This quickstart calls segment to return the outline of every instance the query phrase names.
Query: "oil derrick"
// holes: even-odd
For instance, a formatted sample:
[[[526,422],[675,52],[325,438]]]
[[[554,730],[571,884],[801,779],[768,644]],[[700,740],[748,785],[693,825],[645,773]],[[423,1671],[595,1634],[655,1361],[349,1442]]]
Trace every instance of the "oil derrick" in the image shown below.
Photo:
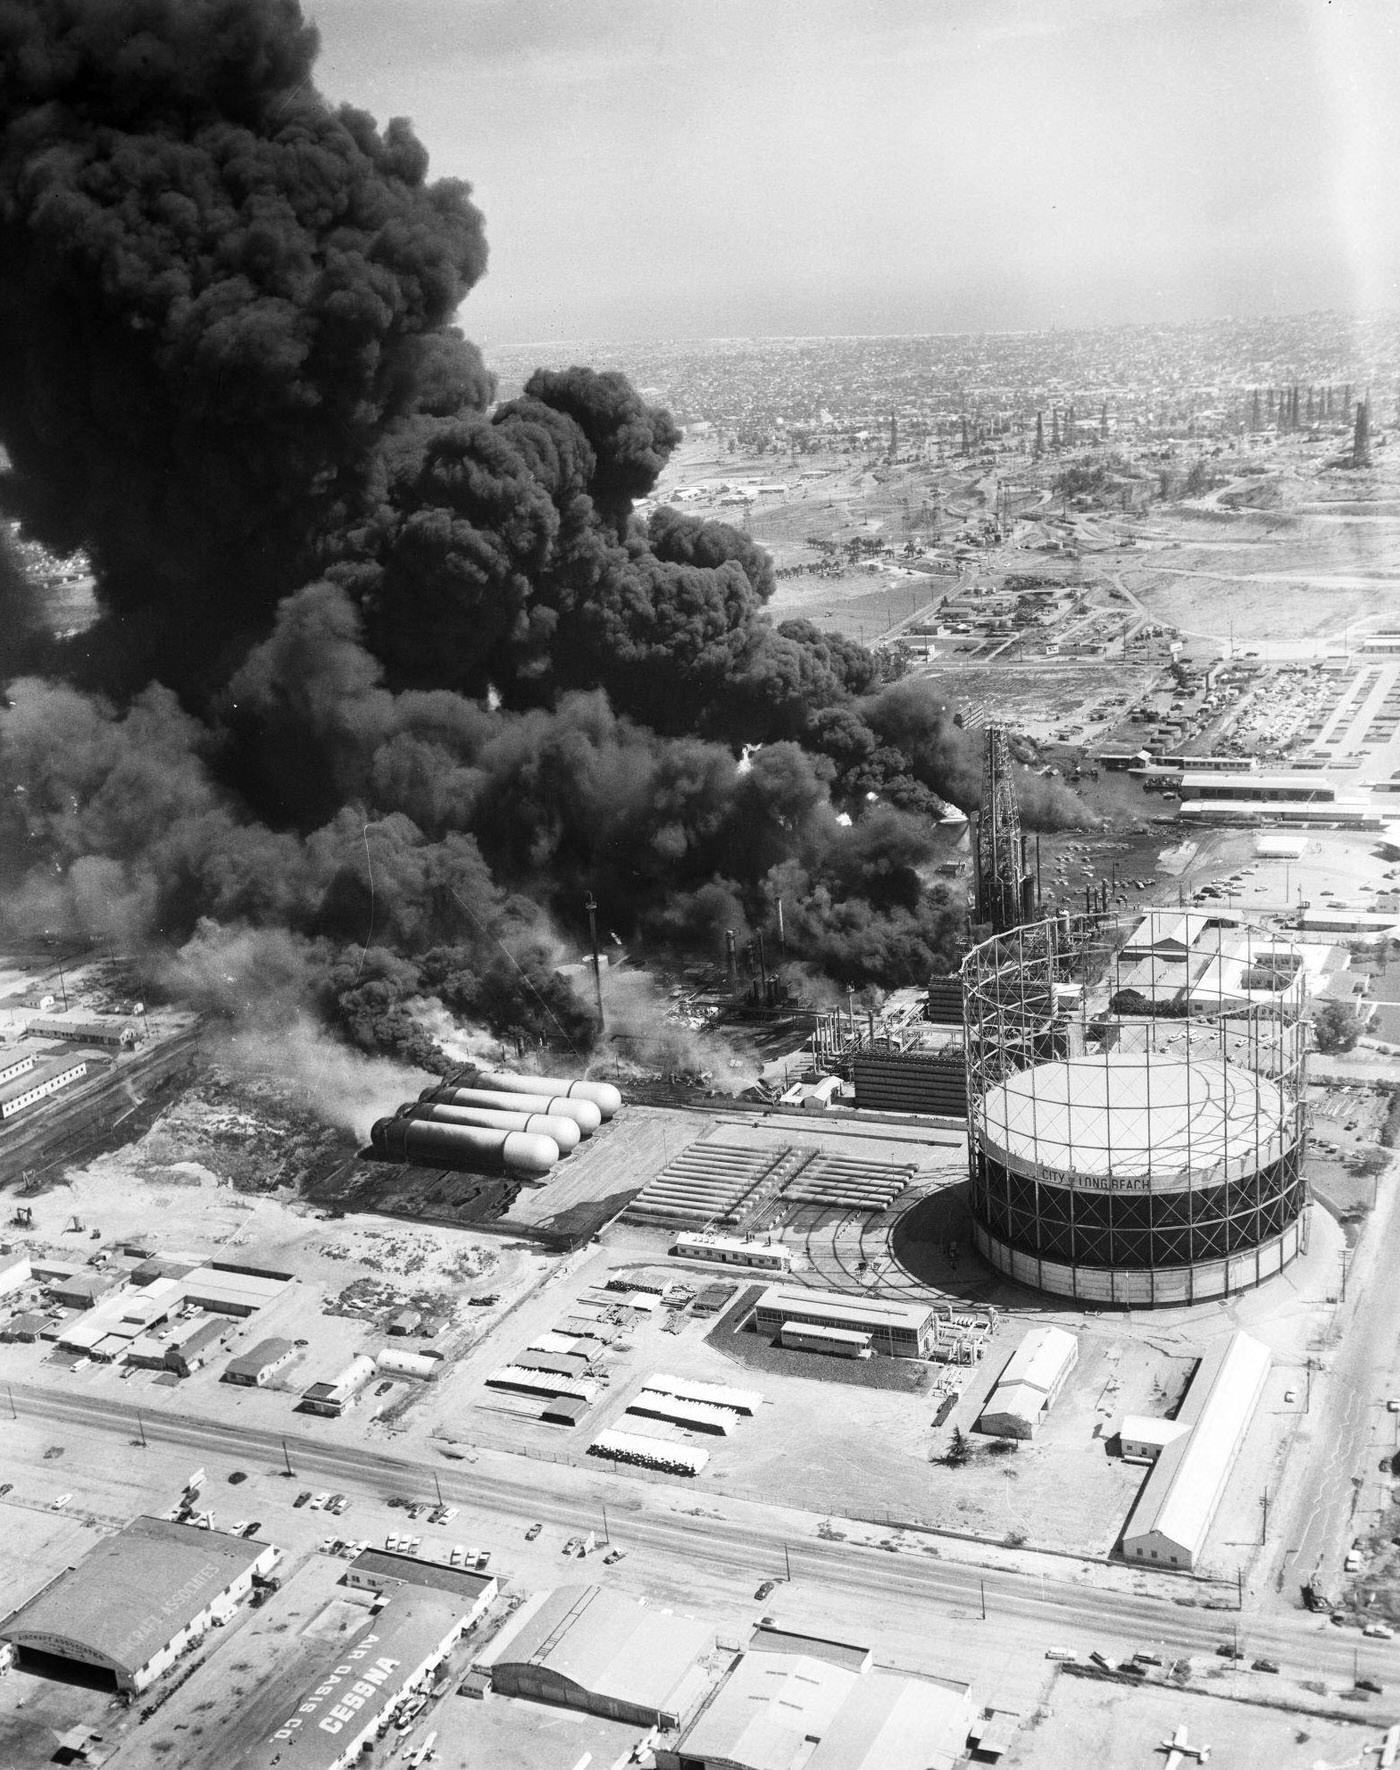
[[[983,766],[981,804],[977,820],[975,914],[976,922],[999,934],[1026,921],[1034,914],[1034,882],[1027,869],[1005,728],[996,725],[987,727]]]

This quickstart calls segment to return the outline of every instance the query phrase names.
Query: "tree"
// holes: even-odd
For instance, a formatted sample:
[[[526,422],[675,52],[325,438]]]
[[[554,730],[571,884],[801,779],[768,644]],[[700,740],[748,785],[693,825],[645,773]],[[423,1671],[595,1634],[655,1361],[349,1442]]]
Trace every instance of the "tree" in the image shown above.
[[[951,1468],[960,1467],[967,1463],[971,1455],[971,1446],[967,1435],[959,1428],[955,1427],[950,1445],[944,1459],[945,1465]]]
[[[1350,1003],[1335,998],[1324,1001],[1318,1008],[1313,1017],[1314,1047],[1322,1054],[1341,1054],[1354,1049],[1360,1035],[1360,1024]]]

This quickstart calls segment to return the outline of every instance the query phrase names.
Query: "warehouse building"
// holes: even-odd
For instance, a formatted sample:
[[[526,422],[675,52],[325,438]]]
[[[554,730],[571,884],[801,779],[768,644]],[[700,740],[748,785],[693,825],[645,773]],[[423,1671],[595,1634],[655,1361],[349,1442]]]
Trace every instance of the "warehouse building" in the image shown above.
[[[967,1686],[871,1669],[821,1654],[822,1643],[813,1643],[814,1652],[757,1650],[746,1653],[731,1670],[694,1722],[678,1738],[656,1747],[657,1770],[789,1770],[800,1763],[802,1770],[947,1770],[964,1760],[974,1713]]]
[[[303,1393],[298,1410],[328,1417],[339,1417],[356,1403],[360,1393],[376,1374],[374,1359],[360,1353],[350,1360],[334,1377],[312,1383]]]
[[[387,1550],[367,1549],[360,1552],[348,1566],[343,1582],[349,1587],[381,1593],[394,1593],[405,1588],[424,1589],[449,1594],[461,1615],[464,1627],[478,1620],[489,1608],[500,1590],[495,1576]]]
[[[222,1381],[241,1386],[265,1386],[295,1355],[296,1348],[292,1342],[281,1338],[269,1338],[261,1341],[247,1351],[230,1359],[222,1375]]]
[[[1188,1429],[1162,1447],[1142,1490],[1121,1542],[1125,1558],[1185,1571],[1194,1570],[1199,1563],[1211,1525],[1237,1459],[1270,1370],[1270,1353],[1262,1343],[1238,1331],[1223,1348],[1201,1359],[1175,1422]]]
[[[57,1038],[70,1042],[91,1045],[104,1048],[131,1049],[140,1041],[142,1034],[135,1022],[117,1017],[103,1020],[94,1020],[64,1015],[30,1020],[25,1029],[26,1036]]]
[[[645,1727],[678,1728],[691,1720],[709,1691],[713,1676],[700,1662],[715,1648],[714,1632],[704,1623],[652,1608],[641,1601],[596,1585],[563,1587],[528,1601],[517,1614],[517,1626],[506,1640],[491,1651],[493,1690],[552,1703]]]
[[[1012,1355],[985,1404],[975,1429],[984,1434],[1017,1439],[1033,1439],[1079,1360],[1076,1337],[1061,1328],[1044,1325],[1030,1330]]]
[[[81,1079],[88,1071],[88,1058],[79,1056],[49,1057],[19,1074],[12,1080],[0,1086],[0,1120],[10,1119],[40,1100]]]
[[[10,1083],[19,1076],[33,1070],[36,1060],[33,1052],[22,1054],[14,1052],[0,1055],[0,1086]]]
[[[268,1574],[278,1553],[271,1545],[149,1517],[138,1517],[115,1535],[98,1542],[80,1562],[15,1611],[0,1628],[0,1639],[14,1647],[22,1670],[106,1689],[140,1692],[172,1665],[181,1652],[216,1622],[226,1621],[250,1589],[254,1574]]]
[[[791,1270],[792,1260],[791,1250],[783,1245],[751,1241],[743,1238],[709,1234],[681,1234],[670,1251],[674,1258],[700,1262],[731,1265],[760,1270],[787,1272]]]
[[[787,1323],[831,1328],[869,1336],[871,1350],[890,1356],[927,1359],[932,1352],[935,1340],[935,1313],[931,1305],[902,1303],[823,1290],[794,1287],[768,1286],[755,1304],[754,1323],[759,1332],[777,1338]]]
[[[458,1601],[445,1591],[403,1587],[353,1634],[315,1642],[302,1696],[283,1723],[259,1744],[230,1762],[230,1770],[342,1770],[358,1761],[406,1697],[429,1686],[466,1626]]]

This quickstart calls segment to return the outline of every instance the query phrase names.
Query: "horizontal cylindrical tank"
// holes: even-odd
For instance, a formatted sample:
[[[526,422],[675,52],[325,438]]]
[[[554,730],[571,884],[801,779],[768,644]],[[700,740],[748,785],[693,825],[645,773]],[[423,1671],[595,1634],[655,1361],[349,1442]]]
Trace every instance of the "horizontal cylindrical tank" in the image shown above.
[[[559,1146],[548,1137],[521,1131],[506,1131],[404,1118],[379,1119],[370,1130],[374,1149],[388,1159],[422,1165],[461,1167],[532,1176],[545,1174],[559,1158]]]
[[[598,1107],[603,1119],[608,1120],[621,1108],[622,1096],[615,1086],[604,1082],[498,1072],[477,1071],[471,1085],[479,1088],[503,1092],[554,1095],[590,1101]]]
[[[590,1135],[601,1125],[601,1111],[594,1103],[583,1099],[570,1099],[560,1096],[530,1095],[473,1088],[442,1086],[425,1090],[419,1095],[420,1102],[451,1104],[482,1110],[534,1113],[567,1117],[577,1122],[582,1136]]]
[[[582,1129],[575,1119],[558,1115],[474,1108],[436,1101],[420,1102],[400,1108],[398,1116],[502,1130],[528,1131],[549,1137],[557,1144],[562,1154],[570,1153],[579,1143]]]

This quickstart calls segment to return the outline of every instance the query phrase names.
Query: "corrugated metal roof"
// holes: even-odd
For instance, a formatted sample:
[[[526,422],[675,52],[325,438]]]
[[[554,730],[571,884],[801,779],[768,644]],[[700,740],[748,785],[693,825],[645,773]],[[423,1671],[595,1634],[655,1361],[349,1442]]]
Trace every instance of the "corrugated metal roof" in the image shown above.
[[[1191,1565],[1199,1556],[1233,1462],[1270,1369],[1269,1348],[1243,1332],[1234,1334],[1224,1349],[1205,1358],[1197,1369],[1177,1419],[1192,1429],[1163,1448],[1145,1484],[1124,1539],[1125,1546],[1155,1534],[1183,1551]]]
[[[695,1663],[714,1645],[713,1631],[707,1624],[661,1611],[622,1594],[591,1585],[560,1587],[550,1594],[495,1659],[498,1670],[514,1664],[544,1668],[585,1691],[641,1708],[670,1713],[678,1691],[689,1682]]]
[[[827,1318],[832,1324],[856,1327],[873,1327],[874,1331],[887,1327],[904,1327],[916,1332],[934,1312],[928,1304],[906,1304],[884,1299],[860,1297],[819,1289],[775,1285],[766,1287],[757,1300],[755,1307],[784,1313],[795,1312]]]

